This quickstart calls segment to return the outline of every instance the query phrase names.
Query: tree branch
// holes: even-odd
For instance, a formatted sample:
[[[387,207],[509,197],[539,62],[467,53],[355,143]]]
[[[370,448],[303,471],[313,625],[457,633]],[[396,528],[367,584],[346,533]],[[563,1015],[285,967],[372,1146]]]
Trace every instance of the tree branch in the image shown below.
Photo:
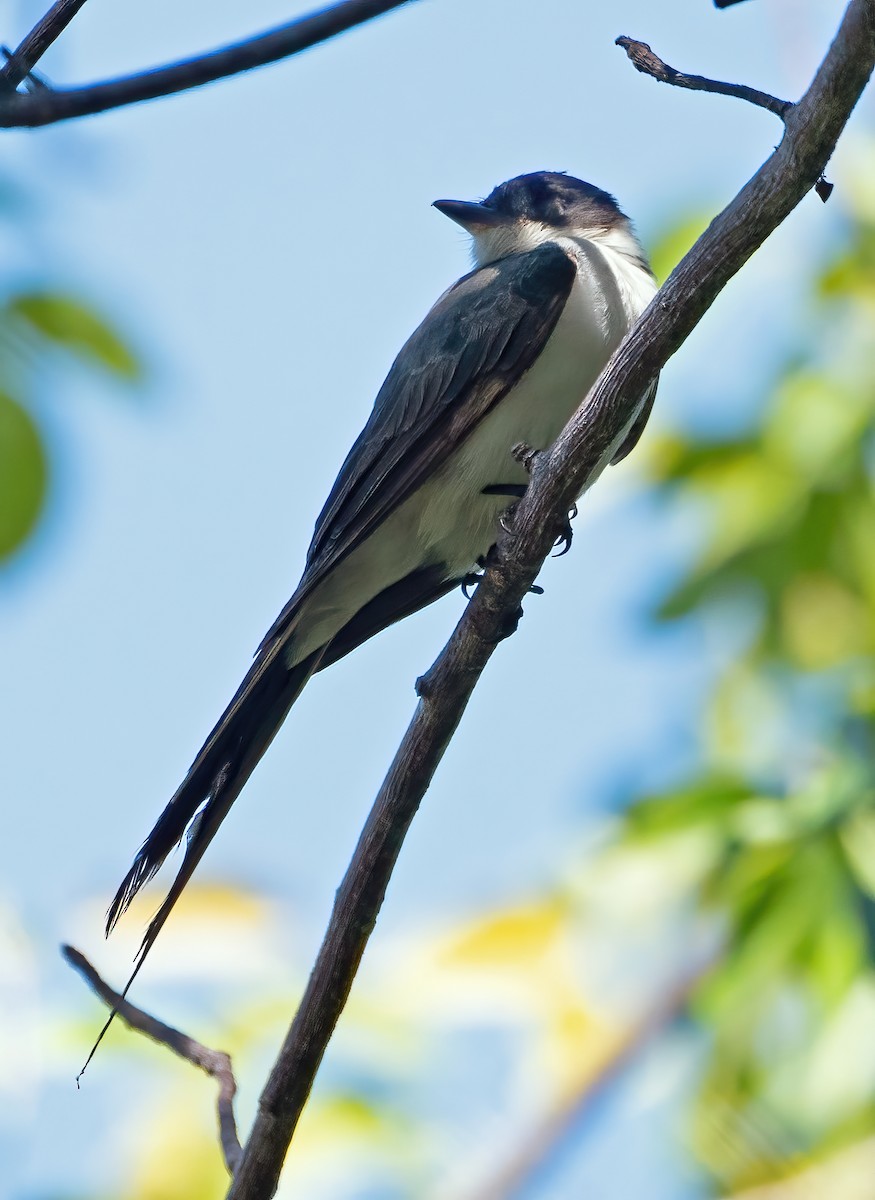
[[[226,1166],[232,1177],[238,1166],[242,1152],[237,1132],[233,1108],[236,1085],[230,1058],[226,1053],[208,1048],[187,1035],[144,1012],[108,985],[81,952],[68,945],[62,945],[61,951],[64,958],[86,981],[95,993],[132,1029],[167,1047],[180,1057],[200,1068],[217,1081],[219,1088],[217,1104],[221,1146]]]
[[[86,0],[56,0],[52,7],[28,34],[8,60],[0,69],[0,95],[7,89],[12,93],[29,75],[49,47],[60,35],[84,4]]]
[[[329,8],[319,10],[255,37],[205,54],[132,75],[71,89],[43,88],[31,94],[13,93],[0,97],[0,128],[38,127],[184,91],[292,56],[412,1],[408,0],[343,0]],[[40,25],[45,25],[51,16],[65,1],[60,0]],[[77,0],[65,0],[68,4],[76,4]],[[19,60],[20,47],[13,59]]]
[[[667,64],[656,55],[648,44],[620,35],[614,43],[624,49],[635,68],[660,82],[691,90],[697,90],[739,98],[769,111],[780,118],[786,126],[786,119],[794,104],[745,85],[741,85],[712,80],[703,76],[683,74]],[[821,175],[813,186],[815,191],[824,204],[828,200],[834,187]],[[726,0],[727,4],[738,2],[738,0]]]
[[[780,145],[684,258],[612,358],[589,395],[551,449],[536,459],[531,484],[516,510],[513,535],[501,540],[496,556],[447,645],[426,677],[417,709],[377,797],[338,893],[327,931],[303,997],[259,1102],[259,1110],[227,1200],[264,1200],[275,1191],[285,1154],[325,1049],[342,1010],[384,896],[403,839],[480,676],[551,549],[573,500],[588,488],[604,455],[627,425],[643,392],[701,319],[723,287],[817,182],[875,65],[875,0],[851,0],[835,39],[805,96],[784,115],[785,133]]]
[[[619,36],[614,43],[623,48],[637,70],[659,81],[679,87],[735,97],[768,110],[784,121],[793,104],[748,86],[717,81],[698,75],[687,75],[668,65],[655,54],[647,43],[637,41],[626,36]]]

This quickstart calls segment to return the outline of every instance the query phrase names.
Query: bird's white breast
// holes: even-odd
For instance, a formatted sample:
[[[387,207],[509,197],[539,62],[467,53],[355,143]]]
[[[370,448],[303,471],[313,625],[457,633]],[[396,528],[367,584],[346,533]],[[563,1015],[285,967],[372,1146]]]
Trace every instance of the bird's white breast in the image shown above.
[[[474,558],[486,552],[497,536],[497,516],[510,503],[506,497],[482,496],[483,487],[506,483],[519,484],[528,481],[524,469],[511,456],[511,448],[520,441],[542,450],[551,444],[587,394],[616,346],[656,291],[654,282],[641,268],[609,250],[603,251],[592,243],[568,243],[565,247],[579,266],[571,293],[554,331],[534,365],[476,429],[446,465],[417,493],[421,506],[419,536],[432,547],[436,557],[460,571],[468,570]],[[617,446],[627,431],[618,431]],[[605,457],[605,466],[616,447]]]

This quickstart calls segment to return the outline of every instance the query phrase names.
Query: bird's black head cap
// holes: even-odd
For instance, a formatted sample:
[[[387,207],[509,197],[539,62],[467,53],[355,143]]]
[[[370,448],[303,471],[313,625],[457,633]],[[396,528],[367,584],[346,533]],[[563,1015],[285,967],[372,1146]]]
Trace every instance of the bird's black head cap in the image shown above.
[[[611,229],[627,220],[613,196],[598,187],[563,173],[540,171],[519,176],[497,186],[482,203],[484,207],[510,219],[539,222],[557,228],[594,228]]]

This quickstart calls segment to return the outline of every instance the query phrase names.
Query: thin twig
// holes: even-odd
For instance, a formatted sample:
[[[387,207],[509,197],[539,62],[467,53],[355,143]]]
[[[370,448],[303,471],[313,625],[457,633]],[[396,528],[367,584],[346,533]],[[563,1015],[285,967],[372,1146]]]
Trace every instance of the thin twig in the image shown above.
[[[184,91],[292,56],[412,1],[408,0],[343,0],[329,8],[319,10],[255,37],[208,53],[143,72],[76,88],[42,90],[33,94],[13,93],[0,99],[0,128],[38,127]]]
[[[786,123],[786,117],[794,106],[793,102],[785,101],[751,87],[712,80],[702,76],[683,74],[667,64],[656,55],[648,44],[625,36],[619,36],[614,43],[624,49],[635,68],[660,82],[687,89],[705,91],[739,98],[766,109]],[[834,189],[822,173],[814,185],[814,190],[823,203],[827,202]],[[714,0],[718,7],[726,7],[741,0]]]
[[[124,998],[107,984],[81,952],[68,945],[62,945],[61,951],[64,958],[86,981],[95,993],[132,1029],[167,1047],[180,1057],[200,1068],[217,1081],[219,1088],[217,1104],[221,1146],[227,1168],[232,1177],[237,1169],[241,1158],[242,1150],[237,1131],[233,1108],[236,1085],[230,1057],[227,1053],[209,1048],[189,1036],[148,1014]]]
[[[51,8],[31,30],[0,70],[0,94],[5,90],[13,92],[30,74],[34,67],[83,6],[86,0],[56,0]]]
[[[447,645],[428,674],[419,705],[374,804],[338,893],[321,949],[302,1000],[261,1097],[258,1113],[227,1200],[263,1200],[274,1193],[288,1146],[324,1052],[347,997],[386,890],[402,841],[477,681],[555,542],[572,502],[588,488],[599,465],[619,441],[648,385],[701,319],[724,286],[816,183],[875,65],[875,0],[850,0],[837,35],[805,96],[785,115],[785,135],[777,149],[684,258],[607,365],[591,393],[550,450],[537,459],[530,486],[514,514],[515,533],[501,541],[496,556]]]
[[[766,109],[785,121],[788,113],[794,106],[792,102],[783,100],[748,86],[712,80],[702,76],[685,74],[668,65],[655,54],[649,45],[625,36],[619,36],[614,43],[623,48],[637,70],[659,81],[678,87],[735,97]]]

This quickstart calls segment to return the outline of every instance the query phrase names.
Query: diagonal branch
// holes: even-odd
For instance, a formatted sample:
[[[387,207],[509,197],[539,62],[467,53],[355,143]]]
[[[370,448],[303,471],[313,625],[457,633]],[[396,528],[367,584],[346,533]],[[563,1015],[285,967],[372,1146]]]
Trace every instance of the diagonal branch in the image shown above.
[[[132,1029],[169,1048],[180,1057],[205,1071],[220,1084],[217,1103],[221,1146],[227,1168],[232,1177],[238,1166],[242,1152],[237,1132],[233,1108],[236,1085],[230,1058],[226,1053],[210,1049],[189,1036],[146,1013],[109,986],[82,953],[71,946],[65,944],[61,949],[63,957],[86,981],[98,996]]]
[[[447,645],[425,679],[417,709],[377,797],[336,898],[326,935],[298,1010],[261,1097],[258,1114],[227,1200],[264,1200],[275,1192],[286,1151],[328,1042],[345,1003],[408,828],[480,676],[551,549],[573,500],[588,488],[603,457],[629,423],[641,394],[702,318],[720,291],[817,182],[875,65],[875,0],[850,0],[835,39],[806,94],[785,116],[785,134],[779,146],[684,258],[613,357],[585,401],[549,452],[537,457],[530,487],[516,510],[514,534],[502,540],[495,558]]]
[[[42,17],[0,70],[0,94],[7,89],[13,92],[28,76],[47,50],[60,35],[84,4],[86,0],[56,0],[49,11]]]
[[[38,127],[177,93],[290,57],[412,1],[408,0],[343,0],[328,8],[319,10],[250,39],[201,55],[139,73],[71,89],[44,88],[29,94],[13,93],[0,97],[0,128]],[[70,5],[76,4],[78,0],[65,0]],[[20,47],[13,59],[19,60]],[[52,12],[66,2],[61,0]]]

